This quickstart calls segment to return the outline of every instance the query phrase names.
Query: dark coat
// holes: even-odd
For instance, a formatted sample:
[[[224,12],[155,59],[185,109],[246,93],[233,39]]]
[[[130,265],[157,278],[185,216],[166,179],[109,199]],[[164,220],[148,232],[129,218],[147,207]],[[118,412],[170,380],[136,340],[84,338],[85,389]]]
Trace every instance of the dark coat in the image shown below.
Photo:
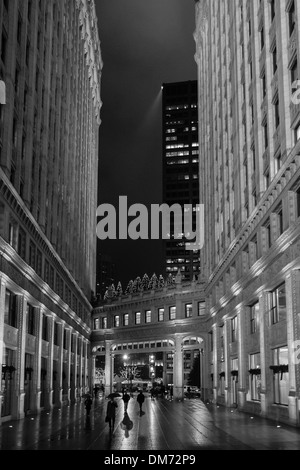
[[[111,419],[111,418],[115,418],[115,415],[116,409],[118,406],[119,405],[115,402],[109,401],[107,405],[107,411],[106,416]]]
[[[137,399],[138,403],[142,404],[144,402],[145,398],[144,394],[141,392],[140,392],[137,397]]]
[[[122,398],[124,402],[124,403],[128,403],[130,399],[130,397],[128,393],[124,393]]]

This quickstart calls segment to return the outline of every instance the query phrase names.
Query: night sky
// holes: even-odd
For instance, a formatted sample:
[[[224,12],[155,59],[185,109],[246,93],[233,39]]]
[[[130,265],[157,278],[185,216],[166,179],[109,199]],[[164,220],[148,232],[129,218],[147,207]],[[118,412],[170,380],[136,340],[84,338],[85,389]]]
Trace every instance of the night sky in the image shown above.
[[[118,209],[119,196],[128,196],[128,206],[136,203],[145,204],[149,209],[151,204],[162,203],[162,154],[161,87],[162,83],[192,80],[197,79],[197,67],[194,59],[195,45],[193,35],[195,28],[195,0],[95,0],[97,12],[103,64],[101,91],[102,106],[100,132],[99,189],[98,204],[111,204]],[[155,272],[158,276],[162,271],[162,242],[147,240],[130,241],[108,240],[100,242],[101,252],[111,256],[117,267],[117,281],[121,280],[124,290],[129,280],[146,273],[150,276]]]

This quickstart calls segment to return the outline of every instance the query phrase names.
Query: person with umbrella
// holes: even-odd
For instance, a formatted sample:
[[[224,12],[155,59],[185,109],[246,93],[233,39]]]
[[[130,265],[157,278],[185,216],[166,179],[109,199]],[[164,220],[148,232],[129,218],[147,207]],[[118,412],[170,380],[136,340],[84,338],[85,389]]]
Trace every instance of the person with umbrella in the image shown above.
[[[106,416],[106,422],[110,423],[109,424],[110,433],[114,431],[115,419],[116,407],[117,409],[118,405],[115,401],[115,396],[121,396],[118,394],[113,393],[108,396],[109,401],[107,405]]]

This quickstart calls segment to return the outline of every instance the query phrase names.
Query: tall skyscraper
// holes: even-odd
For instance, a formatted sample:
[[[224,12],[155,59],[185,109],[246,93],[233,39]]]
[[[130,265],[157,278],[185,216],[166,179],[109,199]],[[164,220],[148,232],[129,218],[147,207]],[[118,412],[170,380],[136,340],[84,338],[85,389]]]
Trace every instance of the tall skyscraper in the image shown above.
[[[89,368],[91,293],[96,289],[96,226],[98,151],[98,131],[101,105],[100,86],[102,63],[94,0],[2,0],[0,4],[0,77],[6,88],[6,104],[0,106],[0,334],[0,367],[2,371],[0,390],[1,420],[21,417],[30,412],[75,400],[80,396],[90,381]]]
[[[210,316],[211,348],[210,366],[212,391],[215,401],[294,424],[299,424],[299,410],[300,388],[299,361],[295,352],[300,338],[299,308],[300,264],[300,159],[300,106],[294,82],[299,76],[300,1],[254,0],[200,0],[196,5],[196,58],[198,65],[200,110],[199,114],[200,170],[200,203],[205,204],[205,241],[201,256],[201,270],[207,277],[206,304]]]
[[[198,131],[198,102],[197,81],[188,81],[163,84],[162,114],[163,130],[163,202],[168,205],[179,204],[182,208],[184,214],[184,205],[192,204],[195,209],[199,201],[199,154]],[[179,268],[184,280],[192,280],[195,275],[199,274],[199,251],[189,251],[185,249],[186,240],[172,237],[172,232],[170,240],[164,240],[164,252],[165,274],[176,274]],[[193,212],[193,227],[195,231],[196,224],[196,212]],[[171,225],[171,233],[174,229]]]

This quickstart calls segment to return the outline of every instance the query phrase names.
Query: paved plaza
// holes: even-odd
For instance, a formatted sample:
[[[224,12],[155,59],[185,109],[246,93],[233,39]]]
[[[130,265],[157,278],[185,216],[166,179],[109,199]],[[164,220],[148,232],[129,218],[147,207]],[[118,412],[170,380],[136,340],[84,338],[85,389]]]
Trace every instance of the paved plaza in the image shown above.
[[[116,398],[118,405],[114,432],[110,434],[108,425],[105,421],[107,399],[100,397],[94,400],[90,416],[86,417],[86,411],[82,403],[54,409],[50,412],[43,411],[39,416],[31,415],[21,420],[4,423],[0,428],[0,450],[97,450],[113,452],[122,451],[139,451],[187,451],[196,452],[202,450],[300,450],[300,429],[284,425],[256,416],[214,405],[205,405],[199,398],[177,402],[159,398],[154,400],[147,396],[141,414],[135,397],[129,401],[127,420],[124,425],[124,406],[121,398]]]

